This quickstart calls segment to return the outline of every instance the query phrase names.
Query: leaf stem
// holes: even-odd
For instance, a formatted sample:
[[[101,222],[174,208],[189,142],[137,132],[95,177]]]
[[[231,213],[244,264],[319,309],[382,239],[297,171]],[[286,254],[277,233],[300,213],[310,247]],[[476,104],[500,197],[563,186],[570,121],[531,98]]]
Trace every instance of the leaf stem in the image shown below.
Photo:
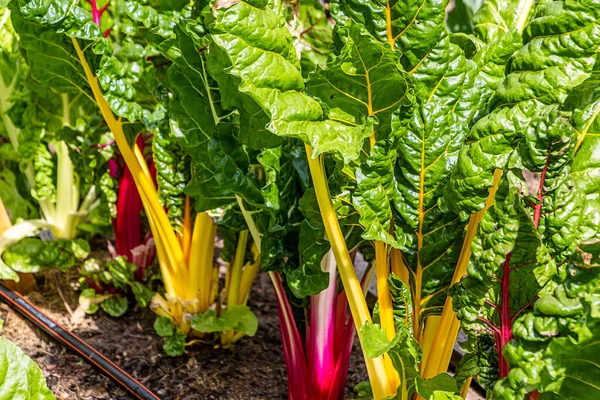
[[[440,373],[447,371],[450,360],[451,353],[448,355],[447,349],[451,348],[456,341],[460,327],[456,313],[452,306],[452,298],[448,296],[445,302],[437,332],[431,348],[431,356],[426,357],[426,363],[422,367],[424,379],[432,378]],[[480,223],[485,213],[493,204],[502,173],[501,169],[494,170],[493,184],[483,209],[472,215],[467,226],[465,237],[457,265],[454,272],[451,284],[457,284],[467,272],[467,268],[471,255],[471,244],[474,238]]]
[[[333,206],[325,176],[321,157],[313,158],[311,146],[306,145],[307,157],[317,199],[327,235],[332,247],[338,268],[358,334],[362,345],[362,336],[360,329],[364,323],[372,321],[365,299],[350,256]],[[396,388],[391,387],[394,377],[389,376],[385,363],[384,356],[372,359],[365,356],[365,360],[374,395],[377,400],[394,395]]]

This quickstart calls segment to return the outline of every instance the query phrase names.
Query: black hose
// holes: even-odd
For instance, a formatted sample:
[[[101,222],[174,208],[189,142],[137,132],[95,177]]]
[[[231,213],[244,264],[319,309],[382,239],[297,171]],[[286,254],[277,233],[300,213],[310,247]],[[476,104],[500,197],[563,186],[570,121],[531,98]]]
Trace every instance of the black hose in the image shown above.
[[[95,366],[128,391],[138,399],[143,400],[161,400],[141,383],[97,351],[84,342],[84,341],[55,322],[44,314],[19,294],[7,288],[4,284],[0,282],[0,298],[15,309],[18,313],[29,320],[35,325],[60,342],[65,346]]]

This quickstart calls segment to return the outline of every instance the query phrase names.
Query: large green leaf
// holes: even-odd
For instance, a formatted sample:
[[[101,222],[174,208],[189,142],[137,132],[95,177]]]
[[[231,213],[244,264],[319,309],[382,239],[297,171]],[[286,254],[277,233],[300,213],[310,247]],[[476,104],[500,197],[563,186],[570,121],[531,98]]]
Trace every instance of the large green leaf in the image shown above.
[[[477,234],[472,244],[472,252],[478,256],[473,258],[468,268],[468,275],[461,280],[460,284],[453,288],[453,304],[464,330],[473,338],[489,335],[495,338],[497,351],[500,356],[505,345],[512,337],[512,324],[514,319],[530,308],[538,297],[551,292],[555,285],[553,281],[557,274],[557,267],[537,230],[531,217],[524,207],[524,201],[513,184],[503,183],[496,196],[495,203],[484,215]],[[506,374],[504,360],[500,357],[500,374]]]
[[[3,338],[0,338],[0,399],[23,400],[53,400],[55,398],[47,387],[45,379],[39,367],[14,344]]]
[[[594,1],[566,2],[544,3],[536,8],[523,32],[523,46],[510,60],[506,67],[506,77],[498,86],[490,104],[493,111],[475,124],[469,136],[469,144],[461,152],[444,200],[444,207],[460,212],[463,217],[482,208],[489,189],[492,184],[493,169],[506,167],[512,157],[523,157],[517,144],[529,127],[539,116],[547,114],[547,108],[564,103],[571,90],[584,81],[591,74],[600,40],[598,25],[600,10]]]
[[[595,295],[581,301],[577,310],[569,311],[569,318],[560,318],[556,317],[564,307],[557,304],[545,312],[550,315],[555,314],[554,318],[550,316],[546,317],[545,325],[553,320],[555,326],[563,326],[562,333],[558,334],[559,329],[552,331],[541,332],[542,343],[525,339],[519,339],[507,347],[506,355],[513,367],[507,379],[496,384],[496,392],[501,399],[511,399],[518,398],[535,389],[542,393],[541,399],[571,399],[594,398],[600,395],[600,389],[597,384],[600,373],[600,361],[598,357],[599,329],[598,325],[600,316],[598,307],[600,299]],[[537,316],[536,325],[542,324],[543,317]]]
[[[171,48],[166,51],[173,55],[173,63],[168,72],[168,84],[174,95],[170,102],[171,130],[181,146],[191,157],[194,163],[195,172],[186,192],[195,198],[197,210],[205,210],[235,202],[234,194],[239,194],[251,203],[258,204],[263,202],[261,195],[250,178],[246,176],[249,166],[248,156],[243,148],[239,147],[234,135],[238,128],[224,117],[220,104],[220,93],[213,89],[215,83],[209,75],[204,53],[196,50],[209,43],[206,38],[197,33],[202,27],[191,21],[184,21],[175,28],[176,40],[171,42]]]
[[[304,93],[304,83],[291,36],[278,14],[264,3],[236,1],[232,2],[216,2],[213,19],[209,26],[213,43],[209,57],[226,73],[215,77],[226,102],[221,103],[224,108],[236,107],[241,113],[241,141],[256,147],[271,147],[277,143],[266,132],[280,136],[299,138],[314,148],[314,156],[326,152],[335,152],[348,161],[358,157],[364,139],[371,134],[370,126],[363,121],[356,127],[343,122],[325,118],[323,110],[317,101]]]

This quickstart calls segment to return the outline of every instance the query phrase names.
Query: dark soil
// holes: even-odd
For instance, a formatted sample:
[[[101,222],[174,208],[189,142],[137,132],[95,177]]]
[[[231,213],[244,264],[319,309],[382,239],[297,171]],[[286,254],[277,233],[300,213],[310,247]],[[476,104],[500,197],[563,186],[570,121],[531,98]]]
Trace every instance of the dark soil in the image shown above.
[[[271,283],[266,274],[257,276],[249,303],[259,320],[259,328],[255,337],[242,339],[235,348],[228,350],[200,344],[188,347],[186,356],[175,358],[167,357],[162,350],[162,341],[153,330],[154,315],[149,309],[131,310],[121,318],[112,318],[102,312],[73,323],[69,313],[77,307],[78,292],[73,289],[74,272],[69,276],[58,271],[49,271],[39,277],[39,290],[29,295],[28,299],[50,317],[72,331],[143,383],[163,400],[186,399],[287,399],[287,378],[280,337],[275,297]],[[0,316],[4,321],[3,336],[15,343],[39,365],[47,379],[48,386],[58,399],[133,399],[124,390],[79,357],[74,355],[2,303],[0,307]],[[355,397],[351,387],[366,379],[366,371],[356,339],[348,379],[346,398]]]

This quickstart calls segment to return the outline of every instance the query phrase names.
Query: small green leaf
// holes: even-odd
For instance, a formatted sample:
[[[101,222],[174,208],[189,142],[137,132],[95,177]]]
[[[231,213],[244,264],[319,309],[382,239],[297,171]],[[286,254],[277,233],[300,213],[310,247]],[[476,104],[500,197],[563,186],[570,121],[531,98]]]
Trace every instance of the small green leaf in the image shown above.
[[[157,317],[155,321],[153,326],[157,334],[162,337],[166,337],[173,336],[175,332],[175,328],[172,320],[166,317]]]
[[[357,394],[357,399],[373,399],[373,392],[369,381],[358,383],[353,389]]]
[[[223,318],[216,317],[216,312],[213,310],[207,310],[206,312],[193,316],[191,322],[192,329],[196,331],[204,333],[221,332],[227,330],[233,329],[233,327],[228,321]]]
[[[417,377],[415,381],[417,393],[425,399],[436,399],[434,393],[445,393],[450,400],[454,394],[458,392],[457,384],[455,379],[446,373],[443,373],[429,379],[422,379],[421,377]],[[442,400],[443,397],[436,397]],[[438,394],[438,396],[443,396],[442,394]]]
[[[242,305],[236,305],[227,309],[223,312],[221,317],[217,317],[215,310],[209,310],[202,314],[196,315],[192,317],[191,325],[194,330],[205,333],[220,332],[227,330],[237,330],[249,336],[254,336],[258,326],[258,321],[255,315],[250,311],[249,307]]]
[[[374,324],[366,322],[361,329],[363,344],[363,348],[368,358],[375,358],[385,354],[398,343],[399,336],[397,336],[391,341],[387,339],[385,330],[378,324]]]
[[[173,335],[166,337],[164,343],[163,348],[166,354],[172,357],[181,356],[184,352],[186,335],[182,334],[176,331]]]
[[[235,306],[228,307],[223,314],[222,318],[229,321],[236,331],[242,332],[248,336],[254,336],[258,327],[258,319],[252,312],[248,306],[242,305],[233,305]]]
[[[147,307],[151,300],[154,294],[155,293],[143,284],[139,282],[130,282],[131,289],[134,295],[138,305],[142,307]]]
[[[120,295],[116,295],[110,297],[101,303],[100,302],[100,307],[108,314],[113,317],[119,317],[123,315],[127,311],[128,307],[128,302],[126,298]]]

